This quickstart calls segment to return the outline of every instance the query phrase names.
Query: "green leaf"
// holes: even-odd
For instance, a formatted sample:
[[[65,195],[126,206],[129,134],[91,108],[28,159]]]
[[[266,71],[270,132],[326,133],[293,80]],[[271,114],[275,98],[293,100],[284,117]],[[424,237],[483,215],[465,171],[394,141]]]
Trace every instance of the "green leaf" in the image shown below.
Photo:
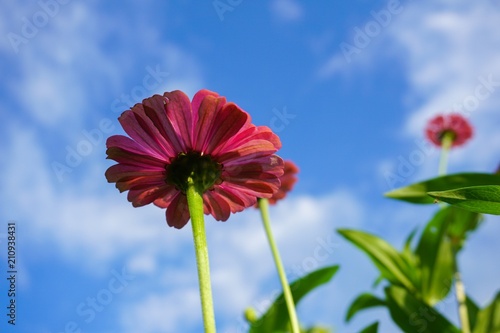
[[[375,289],[379,284],[385,280],[385,279],[383,275],[379,275],[375,280],[373,283],[372,288]]]
[[[365,309],[378,306],[385,306],[385,301],[378,298],[371,294],[367,293],[363,293],[356,298],[351,304],[347,312],[346,321],[348,321],[358,312]]]
[[[444,298],[448,294],[450,290],[454,272],[454,258],[452,244],[447,235],[448,226],[450,225],[454,210],[453,207],[447,207],[437,212],[431,220],[426,226],[421,236],[415,252],[419,259],[420,265],[421,296],[427,304],[433,305]]]
[[[289,320],[288,310],[282,292],[276,299],[265,314],[264,314],[257,320],[251,324],[249,333],[265,332],[286,331]],[[321,285],[329,282],[338,270],[339,266],[335,265],[318,269],[299,279],[290,284],[292,295],[296,305],[297,305],[304,296]]]
[[[487,307],[483,309],[478,312],[477,317],[476,324],[473,329],[473,333],[489,333],[500,332],[500,293],[497,293],[495,299]]]
[[[413,240],[417,232],[418,228],[415,228],[409,235],[406,240],[404,246],[402,254],[403,253],[404,253],[412,257],[413,253],[411,249],[411,243]]]
[[[397,251],[388,243],[382,239],[371,234],[356,230],[343,229],[339,229],[338,233],[365,252],[380,271],[382,276],[390,282],[394,284],[403,286],[412,291],[416,289],[415,283],[412,279],[413,274],[412,269]]]
[[[478,228],[483,219],[481,214],[476,213],[472,212],[453,206],[448,207],[449,212],[448,216],[449,224],[447,234],[450,239],[455,252],[458,252],[463,246],[465,241],[470,233]]]
[[[415,285],[420,285],[419,280],[420,282],[421,276],[419,266],[419,259],[418,257],[411,248],[411,243],[417,231],[416,227],[410,234],[405,242],[403,249],[400,254],[404,261],[406,262],[407,266],[411,268],[412,276],[412,280],[415,281]]]
[[[449,190],[464,187],[486,185],[500,185],[500,175],[496,174],[472,173],[461,173],[459,174],[452,174],[431,179],[391,191],[384,194],[387,197],[413,203],[424,204],[430,204],[434,202],[434,199],[427,195],[428,192],[441,191]]]
[[[460,330],[453,325],[444,317],[434,309],[415,297],[405,289],[397,286],[390,286],[385,289],[387,305],[391,316],[394,322],[401,328],[403,332],[412,333],[460,333]]]
[[[379,322],[374,322],[374,323],[363,329],[360,333],[376,333],[378,332],[378,328]]]
[[[476,303],[467,295],[466,296],[466,304],[468,313],[469,323],[472,330],[476,325],[477,319],[478,314],[480,310]]]
[[[489,214],[500,215],[500,185],[488,185],[486,186],[477,186],[465,187],[443,191],[436,191],[428,192],[428,195],[438,200],[472,211],[472,212]]]

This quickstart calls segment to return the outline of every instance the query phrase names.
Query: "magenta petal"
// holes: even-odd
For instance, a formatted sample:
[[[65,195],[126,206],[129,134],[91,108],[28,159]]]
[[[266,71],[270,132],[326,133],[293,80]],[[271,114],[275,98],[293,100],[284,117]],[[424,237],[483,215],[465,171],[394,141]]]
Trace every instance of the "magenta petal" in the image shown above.
[[[181,91],[177,90],[169,93],[168,92],[164,93],[164,97],[166,97],[166,110],[167,116],[171,123],[177,136],[181,138],[182,151],[189,151],[192,147],[193,118],[191,104],[188,96]]]
[[[159,186],[148,189],[131,189],[128,193],[127,199],[132,203],[134,207],[138,207],[146,205],[151,203],[160,197],[164,197],[170,192],[172,191],[172,188],[168,186],[164,186],[158,187]]]
[[[167,163],[163,161],[149,155],[141,155],[129,152],[117,147],[112,147],[107,149],[108,158],[122,164],[132,165],[138,167],[154,170],[164,169]]]
[[[211,209],[211,213],[216,220],[221,221],[225,221],[230,217],[231,210],[229,205],[224,198],[217,193],[212,191],[206,191],[203,195],[203,197],[208,203]]]
[[[198,116],[198,120],[195,127],[194,137],[195,143],[193,148],[197,151],[205,153],[209,138],[214,124],[214,120],[225,102],[224,98],[218,98],[211,95],[207,95],[202,101],[198,109],[193,109]]]
[[[165,140],[165,142],[168,142],[171,148],[168,149],[172,151],[171,155],[174,156],[179,152],[183,151],[184,147],[179,137],[175,131],[174,127],[170,121],[167,116],[166,107],[166,103],[167,99],[162,96],[156,95],[143,101],[144,114],[150,119],[153,124],[155,124],[158,131]]]
[[[153,166],[144,167],[140,167],[133,165],[120,164],[116,164],[108,168],[105,174],[107,179],[110,183],[118,181],[122,178],[127,177],[127,178],[142,177],[160,177],[165,178],[164,174],[165,170],[162,168],[157,168]]]
[[[258,198],[267,198],[271,197],[273,193],[277,191],[279,187],[279,179],[277,184],[272,184],[268,182],[256,180],[248,181],[244,181],[234,180],[230,182],[227,182],[226,186],[234,191],[241,192],[241,193],[254,196]]]
[[[247,144],[252,141],[257,140],[263,140],[271,142],[275,148],[277,150],[281,148],[281,142],[278,136],[275,134],[268,128],[264,126],[257,127],[253,126],[246,128],[229,140],[226,144],[223,149],[220,150],[221,153],[237,149],[242,146]]]
[[[220,112],[218,112],[213,124],[210,135],[208,138],[208,145],[206,149],[206,153],[211,154],[217,154],[217,148],[222,148],[227,141],[239,132],[242,127],[246,124],[249,119],[248,114],[240,109],[234,103],[229,103],[224,106]]]
[[[116,187],[122,192],[128,190],[142,190],[144,191],[150,189],[150,188],[161,187],[165,186],[165,181],[164,183],[163,177],[159,176],[153,177],[150,176],[146,177],[128,177],[120,178],[116,183]]]
[[[202,103],[206,96],[220,97],[219,96],[220,95],[216,93],[206,89],[202,89],[195,94],[192,100],[191,104],[193,112],[196,115]],[[196,124],[198,121],[198,119],[193,119],[196,120],[192,123]],[[223,98],[223,104],[224,104],[226,100],[225,100],[224,96],[220,98]]]
[[[160,135],[158,131],[151,122],[145,115],[140,114],[144,112],[141,104],[136,104],[133,109],[136,109],[136,111],[127,110],[118,119],[126,133],[144,149],[156,157],[167,159],[173,155],[171,148],[169,149],[167,144]]]
[[[166,214],[167,224],[172,227],[180,229],[186,225],[189,219],[189,212],[187,204],[187,199],[185,195],[180,192],[178,192],[177,196],[174,198],[167,209]]]
[[[241,211],[245,208],[254,205],[256,201],[256,197],[243,195],[243,194],[237,191],[234,191],[230,188],[226,187],[224,183],[213,190],[225,198],[229,205],[232,213]]]
[[[241,146],[237,149],[220,154],[217,158],[217,162],[224,164],[236,160],[242,164],[243,163],[248,161],[251,162],[254,158],[267,155],[270,155],[276,152],[277,150],[274,145],[270,142],[266,140],[254,140]]]
[[[452,113],[444,115],[438,115],[429,121],[426,127],[425,132],[428,139],[437,146],[441,147],[444,133],[449,132],[453,133],[453,138],[452,147],[461,146],[471,138],[473,134],[473,129],[468,120],[458,113]]]
[[[166,159],[162,157],[155,157],[151,155],[155,154],[150,150],[139,145],[134,141],[127,137],[119,135],[115,135],[108,138],[106,144],[108,148],[106,152],[108,156],[107,158],[114,160],[120,163],[124,163],[147,166],[149,165],[154,166],[164,166]]]
[[[106,146],[107,148],[116,147],[122,148],[128,151],[138,154],[143,154],[150,151],[141,146],[133,140],[128,137],[121,135],[114,135],[110,137],[109,137],[106,142]]]
[[[155,205],[161,208],[166,208],[168,207],[179,192],[174,186],[170,186],[171,191],[170,189],[165,195],[158,198],[153,202]]]

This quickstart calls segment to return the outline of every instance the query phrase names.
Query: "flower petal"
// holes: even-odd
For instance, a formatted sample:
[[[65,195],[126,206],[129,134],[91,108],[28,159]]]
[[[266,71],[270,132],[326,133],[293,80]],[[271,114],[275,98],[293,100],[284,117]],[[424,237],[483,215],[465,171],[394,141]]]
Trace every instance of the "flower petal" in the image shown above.
[[[116,164],[108,168],[105,174],[107,181],[111,183],[119,181],[124,178],[150,177],[156,177],[160,178],[164,183],[165,175],[165,169],[156,169],[153,167],[139,167],[135,165],[120,164]]]
[[[167,196],[169,193],[177,191],[172,187],[167,185],[159,187],[161,186],[154,187],[147,189],[142,188],[138,189],[131,189],[128,193],[127,199],[132,203],[134,207],[138,207],[143,206],[149,204],[153,202],[159,198]]]
[[[172,186],[172,191],[166,193],[165,195],[160,197],[153,202],[155,205],[161,208],[168,208],[170,205],[172,201],[176,196],[179,191],[179,190],[174,187],[176,186]]]
[[[180,192],[179,191],[170,204],[166,211],[166,215],[167,223],[170,227],[174,227],[180,229],[186,225],[190,217],[188,208],[187,203],[187,199],[185,195]]]
[[[465,117],[456,113],[451,113],[444,115],[438,115],[429,121],[426,127],[425,132],[428,139],[437,146],[442,146],[443,135],[447,132],[452,132],[454,135],[452,145],[452,147],[456,147],[462,145],[472,137],[473,129]]]
[[[202,103],[206,96],[220,97],[219,96],[220,95],[215,92],[206,89],[202,89],[195,94],[192,100],[191,104],[193,112],[193,124],[195,124],[200,120],[196,117],[198,116],[198,112],[197,111],[199,110]],[[223,104],[225,104],[227,100],[223,97],[220,98],[223,98]],[[194,125],[193,128],[195,128]]]
[[[165,147],[168,149],[171,156],[175,156],[184,149],[181,138],[176,132],[170,120],[167,116],[166,107],[167,100],[165,97],[158,95],[154,95],[154,96],[143,101],[143,111],[146,117],[148,117],[157,129],[159,134],[164,138],[166,143],[168,143],[170,147]]]
[[[121,164],[126,165],[134,166],[138,168],[143,168],[150,171],[154,170],[155,171],[165,170],[166,162],[157,160],[156,158],[146,155],[139,155],[128,152],[116,147],[112,147],[107,149],[108,158],[116,161]]]
[[[217,115],[222,108],[225,102],[225,98],[220,98],[212,95],[208,95],[202,100],[198,109],[193,109],[198,116],[198,120],[195,126],[194,135],[194,145],[193,149],[199,152],[206,153],[206,148],[209,142],[210,136]]]
[[[242,127],[248,123],[250,118],[249,115],[233,103],[228,103],[217,114],[212,127],[211,132],[208,138],[208,145],[205,152],[209,154],[218,153],[218,148],[222,148],[226,142],[239,132]]]
[[[255,140],[265,140],[271,142],[274,146],[276,150],[281,149],[281,142],[278,136],[271,131],[267,126],[263,126],[256,127],[252,125],[243,129],[243,130],[228,141],[224,147],[220,151],[221,153],[232,150],[237,149],[238,147],[248,143],[249,142]]]
[[[256,201],[256,196],[250,196],[243,194],[239,191],[235,191],[231,188],[222,183],[221,185],[217,187],[213,190],[223,196],[229,204],[232,213],[239,212],[243,210],[247,207],[254,205]]]
[[[244,194],[254,196],[257,198],[270,198],[278,189],[280,184],[279,180],[273,183],[268,182],[259,180],[233,180],[230,182],[225,182],[226,186],[234,191],[239,191]]]
[[[216,158],[218,162],[222,164],[237,163],[242,164],[248,162],[250,162],[255,159],[262,156],[268,156],[276,152],[277,150],[274,145],[270,142],[266,140],[253,140],[233,150],[219,154]]]
[[[215,219],[219,221],[225,221],[229,218],[231,211],[229,204],[227,202],[219,193],[211,191],[206,191],[203,195],[203,199],[207,202],[210,209],[210,212]]]
[[[190,100],[189,100],[188,96],[181,91],[177,90],[177,91],[163,93],[166,98],[166,110],[167,116],[174,129],[175,133],[181,138],[181,142],[182,151],[185,152],[191,150],[192,146],[193,118]]]
[[[159,158],[169,159],[171,157],[175,156],[169,143],[165,141],[149,118],[144,114],[143,104],[136,104],[133,108],[122,113],[122,114],[118,119],[126,133],[135,141],[152,155]]]

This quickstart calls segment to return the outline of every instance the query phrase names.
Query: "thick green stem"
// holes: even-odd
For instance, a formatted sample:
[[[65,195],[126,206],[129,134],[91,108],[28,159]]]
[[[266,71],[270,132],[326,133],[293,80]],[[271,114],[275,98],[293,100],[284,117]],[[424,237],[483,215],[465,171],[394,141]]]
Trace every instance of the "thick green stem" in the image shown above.
[[[196,255],[202,310],[205,333],[215,333],[216,331],[211,285],[209,263],[208,251],[206,239],[203,209],[203,198],[194,185],[191,179],[189,179],[187,191],[186,193],[192,228]]]
[[[269,214],[268,208],[269,204],[267,199],[258,199],[258,203],[260,210],[262,218],[263,223],[275,263],[282,286],[285,300],[289,314],[290,321],[292,333],[300,333],[300,328],[296,312],[295,307],[294,301],[292,295],[278,250],[271,230]]]
[[[439,165],[438,175],[440,176],[444,176],[447,172],[448,155],[449,151],[451,148],[454,138],[454,134],[451,132],[445,132],[442,139],[441,144],[441,153]]]

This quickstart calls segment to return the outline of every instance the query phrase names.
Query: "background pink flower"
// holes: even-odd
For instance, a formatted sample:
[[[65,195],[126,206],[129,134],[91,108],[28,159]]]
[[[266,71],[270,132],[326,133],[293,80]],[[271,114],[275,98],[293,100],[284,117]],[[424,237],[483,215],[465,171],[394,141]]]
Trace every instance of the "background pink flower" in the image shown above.
[[[439,115],[431,119],[428,123],[426,129],[426,135],[429,140],[437,146],[441,147],[443,137],[445,133],[453,133],[453,138],[452,147],[461,146],[472,137],[473,131],[472,127],[468,121],[462,115],[455,113],[450,113],[452,114]]]
[[[275,153],[281,146],[279,138],[268,127],[252,125],[250,115],[233,103],[227,103],[225,98],[207,90],[202,90],[194,95],[192,103],[182,91],[165,92],[163,96],[155,95],[144,100],[122,114],[118,119],[129,137],[120,135],[111,136],[107,141],[107,157],[119,163],[112,166],[106,171],[107,182],[114,182],[121,192],[129,190],[127,199],[136,207],[152,203],[166,210],[167,224],[181,229],[189,219],[186,196],[187,180],[190,176],[199,191],[203,193],[204,209],[205,214],[211,214],[215,219],[225,221],[233,213],[255,204],[257,197],[270,198],[278,189],[280,185],[279,176],[283,175],[283,161]]]
[[[270,204],[274,204],[278,201],[286,197],[287,193],[292,190],[294,185],[298,180],[296,176],[300,169],[291,161],[287,160],[284,163],[284,174],[280,177],[281,185],[276,193],[270,198],[268,200]]]

